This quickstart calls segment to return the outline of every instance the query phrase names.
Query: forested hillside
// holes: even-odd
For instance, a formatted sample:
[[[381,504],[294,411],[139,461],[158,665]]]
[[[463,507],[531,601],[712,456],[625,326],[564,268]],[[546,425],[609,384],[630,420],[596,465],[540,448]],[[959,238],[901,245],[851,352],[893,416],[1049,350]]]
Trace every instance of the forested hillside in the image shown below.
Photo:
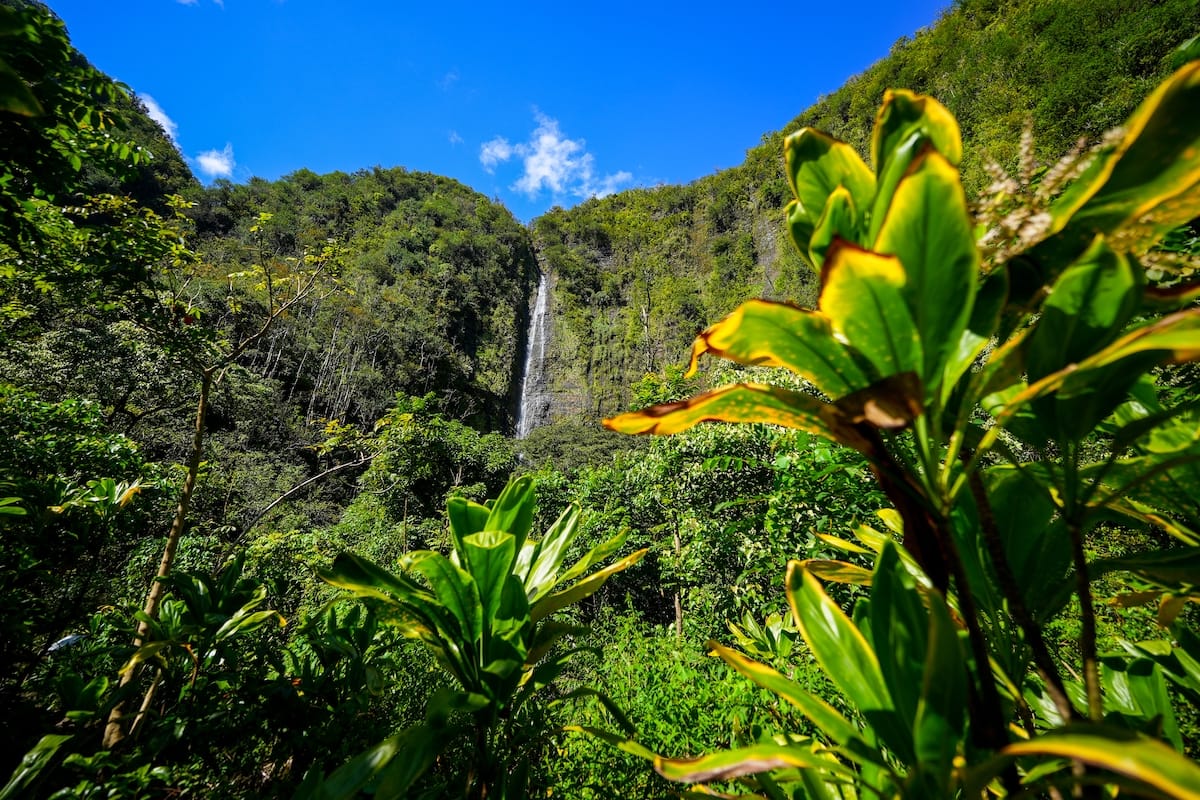
[[[620,192],[520,224],[503,206],[453,179],[394,167],[200,185],[171,141],[129,92],[90,66],[43,3],[0,0],[0,581],[1,798],[581,798],[709,796],[783,798],[1200,797],[1199,476],[1200,66],[1195,2],[963,1],[747,153],[745,164],[686,184]],[[552,288],[547,365],[551,406],[526,439],[514,439],[534,297],[542,275]],[[1051,166],[1078,139],[1125,123],[1098,151]],[[693,340],[704,371],[683,375]]]
[[[977,196],[990,182],[984,167],[989,161],[1014,170],[1023,128],[1031,122],[1036,158],[1044,168],[1072,149],[1080,137],[1092,144],[1127,117],[1140,100],[1170,72],[1170,53],[1200,28],[1200,8],[1189,0],[1131,3],[1114,0],[1065,0],[1061,2],[960,0],[934,24],[895,44],[891,53],[748,150],[745,163],[687,185],[629,191],[544,215],[533,223],[542,264],[555,278],[554,413],[606,414],[628,407],[630,385],[644,375],[683,363],[694,334],[748,298],[761,296],[812,303],[815,278],[799,261],[785,234],[783,210],[788,194],[781,152],[785,135],[810,125],[845,141],[866,158],[876,110],[887,88],[904,87],[939,98],[961,122],[964,142],[963,181],[970,197]]]

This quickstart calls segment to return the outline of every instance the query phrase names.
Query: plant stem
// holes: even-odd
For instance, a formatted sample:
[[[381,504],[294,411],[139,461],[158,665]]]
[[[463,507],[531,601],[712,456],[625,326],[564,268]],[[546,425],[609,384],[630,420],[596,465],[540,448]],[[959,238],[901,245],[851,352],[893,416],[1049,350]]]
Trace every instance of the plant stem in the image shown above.
[[[1079,642],[1083,663],[1084,677],[1088,706],[1088,716],[1094,721],[1100,721],[1103,716],[1103,706],[1098,667],[1096,627],[1094,602],[1090,587],[1090,580],[1084,544],[1084,535],[1077,519],[1067,518],[1066,525],[1071,539],[1076,579],[1076,588],[1081,608],[1081,629]]]
[[[969,474],[969,486],[976,504],[987,549],[1010,612],[1020,628],[1027,644],[1030,648],[1036,668],[1060,714],[1067,720],[1076,720],[1080,717],[1069,699],[1059,671],[1048,649],[1040,627],[1033,618],[1026,605],[1003,546],[988,496],[979,473],[975,471]],[[968,457],[964,452],[961,456],[965,462]]]

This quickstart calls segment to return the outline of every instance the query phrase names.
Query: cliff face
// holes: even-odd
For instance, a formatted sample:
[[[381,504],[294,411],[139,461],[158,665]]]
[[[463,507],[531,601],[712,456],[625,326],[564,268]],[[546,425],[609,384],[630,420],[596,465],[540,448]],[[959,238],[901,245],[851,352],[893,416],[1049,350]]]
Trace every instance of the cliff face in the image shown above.
[[[444,411],[486,430],[512,432],[520,393],[529,303],[535,295],[539,275],[529,233],[502,207],[450,178],[400,169],[379,169],[319,175],[304,169],[274,182],[255,179],[244,185],[223,183],[203,192],[194,211],[202,252],[215,260],[238,262],[263,251],[280,258],[294,258],[332,242],[339,262],[338,288],[277,326],[257,350],[247,354],[246,365],[286,387],[286,396],[308,420],[337,419],[371,425],[391,407],[397,392],[413,395],[438,394]],[[262,213],[270,215],[267,223],[257,223]]]
[[[553,275],[553,331],[547,354],[552,416],[603,416],[628,407],[632,382],[668,366],[686,364],[693,336],[750,297],[763,296],[812,305],[816,278],[793,251],[783,224],[783,209],[790,196],[783,169],[783,136],[804,126],[817,127],[852,144],[867,158],[875,112],[886,88],[903,87],[934,95],[960,120],[964,140],[963,177],[968,190],[977,194],[988,184],[984,164],[990,160],[1014,169],[1023,126],[1032,121],[1038,160],[1051,164],[1083,136],[1092,141],[1125,118],[1170,71],[1170,53],[1200,29],[1200,9],[1193,0],[959,0],[935,25],[897,43],[889,55],[749,150],[744,164],[685,185],[627,191],[566,210],[555,209],[532,223],[541,269]]]
[[[554,417],[577,415],[597,417],[627,408],[630,384],[648,373],[659,373],[667,366],[685,362],[692,340],[701,329],[752,296],[804,299],[810,295],[811,277],[796,255],[782,247],[782,204],[765,205],[743,167],[687,185],[632,191],[588,202],[567,212],[557,208],[534,222],[534,235],[541,268],[553,275],[553,335],[549,343],[547,368]]]

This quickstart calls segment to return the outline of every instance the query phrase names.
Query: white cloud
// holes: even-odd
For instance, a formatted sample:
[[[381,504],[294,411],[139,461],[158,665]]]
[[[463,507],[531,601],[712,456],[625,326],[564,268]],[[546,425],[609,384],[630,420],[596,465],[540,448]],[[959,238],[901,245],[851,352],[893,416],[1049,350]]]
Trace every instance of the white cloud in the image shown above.
[[[485,170],[490,174],[494,173],[495,168],[498,164],[508,160],[512,157],[514,150],[507,140],[502,137],[497,137],[481,146],[480,160]]]
[[[455,130],[451,130],[448,134],[448,141],[453,145],[457,145],[462,144],[464,140],[459,133]]]
[[[174,142],[177,142],[178,126],[165,112],[153,97],[147,94],[138,93],[137,97],[146,108],[148,116],[162,127],[167,136]]]
[[[223,177],[228,178],[232,177],[233,171],[236,164],[231,143],[227,143],[223,150],[210,150],[198,154],[195,159],[197,166],[202,173],[211,178]]]
[[[457,70],[451,70],[440,79],[437,82],[438,87],[444,91],[449,91],[458,81],[460,76]]]
[[[604,196],[617,191],[620,186],[634,180],[631,173],[624,171],[597,177],[594,156],[586,151],[586,140],[568,138],[561,132],[558,121],[534,110],[538,125],[527,142],[514,145],[499,136],[481,147],[480,160],[486,171],[492,173],[497,165],[518,154],[523,160],[523,174],[511,187],[533,198],[545,188],[555,195],[570,194],[580,197]]]
[[[601,180],[599,185],[594,192],[595,196],[600,197],[605,197],[618,191],[621,185],[632,182],[633,176],[629,171],[620,171],[614,174],[607,175]]]

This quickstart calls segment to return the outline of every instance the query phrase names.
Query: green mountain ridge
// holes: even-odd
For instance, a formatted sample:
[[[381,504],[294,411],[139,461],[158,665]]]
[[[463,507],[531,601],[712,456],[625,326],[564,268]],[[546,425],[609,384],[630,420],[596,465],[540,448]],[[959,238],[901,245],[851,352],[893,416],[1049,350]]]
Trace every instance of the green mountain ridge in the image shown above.
[[[1110,0],[1068,0],[1051,4],[1029,0],[961,0],[945,12],[936,23],[895,44],[891,53],[748,150],[745,163],[684,185],[628,190],[539,216],[522,232],[513,217],[455,181],[403,170],[364,170],[320,176],[303,169],[271,183],[257,178],[242,186],[223,181],[201,190],[178,178],[177,153],[166,137],[134,132],[156,155],[166,141],[165,170],[197,205],[194,215],[205,248],[220,250],[224,238],[242,239],[257,213],[273,213],[273,246],[279,254],[293,254],[321,239],[335,239],[351,264],[352,293],[334,303],[357,312],[350,328],[328,320],[307,327],[301,337],[287,325],[288,353],[271,371],[289,371],[291,385],[311,387],[305,416],[349,417],[362,422],[382,412],[393,391],[449,393],[453,412],[489,429],[512,431],[520,392],[524,348],[538,269],[551,277],[551,334],[547,362],[551,400],[548,418],[604,416],[629,407],[632,383],[684,362],[694,335],[753,295],[812,304],[815,281],[784,236],[783,209],[789,195],[782,167],[782,140],[789,133],[809,125],[849,142],[866,156],[874,110],[886,89],[902,86],[940,98],[961,121],[966,147],[962,169],[967,190],[977,195],[989,184],[985,163],[1015,166],[1022,129],[1031,120],[1038,162],[1051,164],[1081,137],[1093,141],[1127,114],[1168,71],[1168,55],[1200,27],[1200,10],[1189,0],[1127,4]],[[350,363],[336,375],[300,375],[301,365],[317,351],[342,351]],[[489,240],[484,253],[463,242],[476,233]],[[416,340],[432,332],[435,353]]]
[[[875,110],[888,88],[906,88],[939,98],[959,120],[964,138],[963,177],[968,193],[977,197],[990,182],[985,166],[990,161],[1015,172],[1024,124],[1031,121],[1036,158],[1042,166],[1052,164],[1083,138],[1090,144],[1124,119],[1170,70],[1170,53],[1200,30],[1200,6],[1189,0],[1127,3],[1114,0],[959,0],[936,23],[895,44],[891,53],[751,148],[743,164],[685,185],[628,191],[550,212],[532,222],[542,266],[555,277],[550,363],[554,415],[606,415],[628,407],[631,385],[646,374],[685,363],[694,335],[754,295],[814,305],[815,275],[799,260],[784,231],[783,211],[790,196],[783,169],[783,138],[809,125],[849,143],[867,159]]]

